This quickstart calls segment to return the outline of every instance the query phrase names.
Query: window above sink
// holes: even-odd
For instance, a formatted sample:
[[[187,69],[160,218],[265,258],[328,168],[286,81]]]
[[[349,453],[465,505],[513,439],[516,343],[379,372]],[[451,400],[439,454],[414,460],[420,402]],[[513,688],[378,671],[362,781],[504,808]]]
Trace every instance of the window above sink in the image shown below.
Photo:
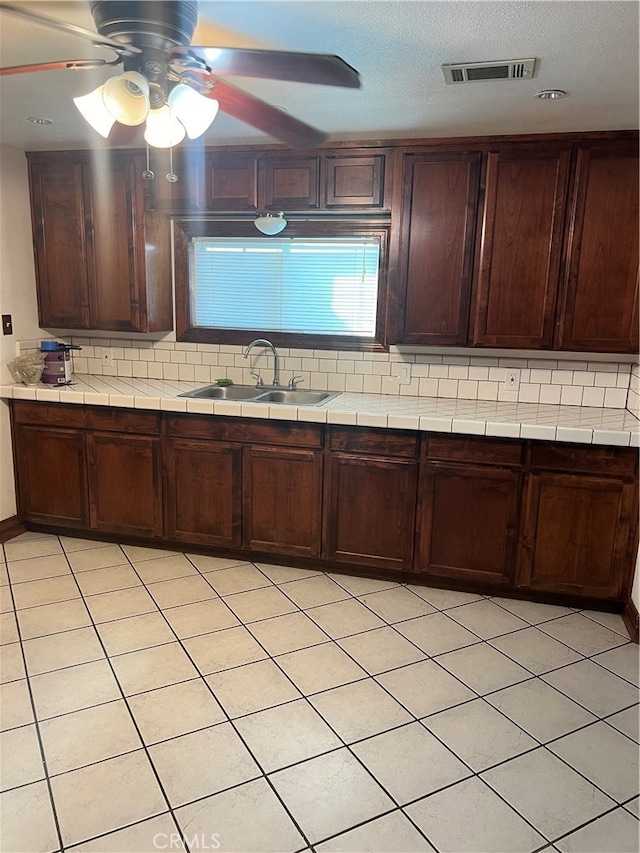
[[[177,340],[207,343],[245,344],[258,333],[267,335],[277,346],[343,350],[385,350],[385,305],[387,282],[388,224],[321,220],[288,223],[286,233],[271,238],[258,235],[251,221],[176,220],[175,231]]]

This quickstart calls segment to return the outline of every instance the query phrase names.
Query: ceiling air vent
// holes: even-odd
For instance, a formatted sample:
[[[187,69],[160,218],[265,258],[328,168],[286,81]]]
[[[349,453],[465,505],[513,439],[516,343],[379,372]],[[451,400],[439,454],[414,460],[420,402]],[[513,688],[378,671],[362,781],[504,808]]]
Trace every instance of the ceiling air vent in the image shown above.
[[[446,84],[509,79],[531,79],[534,75],[536,58],[472,63],[461,63],[442,66]]]

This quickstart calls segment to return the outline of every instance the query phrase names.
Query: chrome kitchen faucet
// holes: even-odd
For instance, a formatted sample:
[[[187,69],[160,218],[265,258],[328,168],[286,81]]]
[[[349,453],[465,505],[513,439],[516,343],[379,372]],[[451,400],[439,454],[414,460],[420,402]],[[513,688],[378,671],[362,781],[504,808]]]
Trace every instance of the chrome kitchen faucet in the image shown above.
[[[269,341],[265,339],[254,339],[246,348],[244,352],[244,358],[248,358],[250,351],[256,346],[262,346],[271,350],[274,358],[274,373],[272,386],[275,388],[280,388],[279,363],[279,357],[275,346]],[[257,385],[259,386],[262,382],[258,381]]]

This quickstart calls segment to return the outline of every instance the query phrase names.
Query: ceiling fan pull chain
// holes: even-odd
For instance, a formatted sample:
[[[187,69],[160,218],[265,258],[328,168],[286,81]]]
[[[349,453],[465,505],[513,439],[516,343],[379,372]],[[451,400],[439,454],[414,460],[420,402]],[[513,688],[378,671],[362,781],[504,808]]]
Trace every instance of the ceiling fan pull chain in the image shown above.
[[[169,149],[169,156],[170,160],[169,171],[166,176],[166,180],[171,183],[176,183],[179,179],[178,175],[174,172],[173,167],[173,149],[171,146]]]
[[[148,181],[153,180],[155,176],[154,172],[150,168],[150,149],[148,143],[146,146],[146,168],[142,174],[143,179]]]

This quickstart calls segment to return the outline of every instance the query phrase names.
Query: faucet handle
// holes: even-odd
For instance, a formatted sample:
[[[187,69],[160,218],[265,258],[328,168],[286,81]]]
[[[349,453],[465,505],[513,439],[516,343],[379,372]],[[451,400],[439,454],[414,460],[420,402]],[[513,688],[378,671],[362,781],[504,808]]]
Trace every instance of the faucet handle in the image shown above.
[[[289,380],[288,387],[288,388],[292,390],[296,390],[297,384],[297,380],[305,381],[302,375],[295,375]]]
[[[256,387],[263,387],[263,380],[259,372],[260,371],[249,370],[249,372],[252,377],[252,378],[256,379]]]

